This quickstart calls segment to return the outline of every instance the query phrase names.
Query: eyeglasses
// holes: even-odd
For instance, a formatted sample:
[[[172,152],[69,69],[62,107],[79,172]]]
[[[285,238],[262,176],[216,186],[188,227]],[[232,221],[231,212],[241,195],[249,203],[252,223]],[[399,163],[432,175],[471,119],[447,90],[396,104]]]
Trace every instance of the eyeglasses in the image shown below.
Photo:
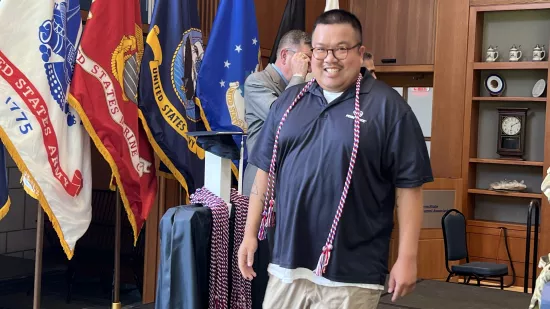
[[[313,48],[311,49],[313,56],[314,57],[319,60],[324,60],[328,55],[329,51],[331,51],[334,57],[339,60],[343,60],[347,59],[348,51],[353,49],[359,46],[361,46],[361,42],[349,48],[344,47],[340,47],[332,49],[320,48]]]

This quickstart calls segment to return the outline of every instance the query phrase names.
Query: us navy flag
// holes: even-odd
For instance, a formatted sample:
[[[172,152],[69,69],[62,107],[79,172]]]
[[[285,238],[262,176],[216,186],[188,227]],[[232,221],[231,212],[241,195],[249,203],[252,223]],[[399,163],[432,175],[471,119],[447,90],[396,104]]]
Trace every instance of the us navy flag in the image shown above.
[[[140,91],[139,100],[140,116],[145,127],[150,141],[155,151],[163,163],[181,184],[185,188],[187,197],[204,184],[204,151],[196,142],[196,137],[187,136],[187,132],[206,130],[200,107],[197,103],[195,92],[198,72],[201,66],[204,50],[196,0],[156,0],[150,30],[148,35],[140,73]]]
[[[6,153],[4,146],[0,142],[0,221],[6,215],[9,210],[10,202],[8,191],[8,181],[7,174],[6,161],[5,157]]]
[[[197,95],[207,120],[207,125],[213,131],[246,132],[244,96],[244,82],[248,75],[257,71],[261,62],[260,45],[258,39],[258,33],[254,0],[221,0],[209,38],[209,43],[199,73],[197,85]],[[237,145],[241,145],[241,136],[235,135],[233,139]],[[239,175],[236,168],[239,162],[235,160],[232,167],[234,174]],[[246,166],[246,159],[247,155],[245,150],[243,168]]]

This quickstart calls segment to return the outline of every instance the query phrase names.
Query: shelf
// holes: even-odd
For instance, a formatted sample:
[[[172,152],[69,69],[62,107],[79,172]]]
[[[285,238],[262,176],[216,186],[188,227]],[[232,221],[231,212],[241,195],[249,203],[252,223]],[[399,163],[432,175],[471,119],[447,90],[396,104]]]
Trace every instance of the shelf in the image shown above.
[[[475,101],[505,101],[524,102],[546,102],[547,98],[545,97],[473,97],[474,102]]]
[[[509,192],[497,191],[481,189],[468,189],[468,193],[475,194],[483,195],[502,196],[513,197],[526,198],[530,198],[541,199],[542,197],[542,193],[537,193],[515,192]]]
[[[472,67],[476,70],[486,70],[490,69],[492,70],[496,70],[500,69],[501,70],[505,69],[514,70],[539,69],[548,69],[548,61],[544,61],[530,62],[524,61],[526,62],[474,62]]]
[[[469,162],[473,163],[492,164],[510,165],[523,166],[538,166],[542,167],[543,166],[543,162],[535,161],[528,161],[514,160],[496,159],[474,158],[470,158]]]
[[[433,72],[434,70],[434,66],[432,65],[379,65],[377,66],[376,67],[376,73],[400,73],[405,72],[409,73],[422,72]]]

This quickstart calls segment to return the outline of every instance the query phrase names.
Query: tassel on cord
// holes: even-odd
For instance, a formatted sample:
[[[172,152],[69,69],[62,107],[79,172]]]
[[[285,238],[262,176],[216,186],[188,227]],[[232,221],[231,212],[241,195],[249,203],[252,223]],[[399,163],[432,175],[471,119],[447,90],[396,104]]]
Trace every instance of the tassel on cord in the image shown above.
[[[322,276],[325,272],[329,262],[333,246],[330,244],[323,246],[321,255],[320,256],[317,266],[314,272],[317,276]]]

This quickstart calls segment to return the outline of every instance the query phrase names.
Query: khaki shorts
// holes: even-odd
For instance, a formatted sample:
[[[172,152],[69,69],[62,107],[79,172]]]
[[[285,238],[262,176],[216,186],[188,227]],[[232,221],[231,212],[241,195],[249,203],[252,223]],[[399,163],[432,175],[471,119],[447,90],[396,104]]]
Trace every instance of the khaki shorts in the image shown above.
[[[291,284],[284,283],[276,277],[270,276],[263,304],[263,309],[376,309],[382,292],[381,290],[377,290],[355,287],[329,287],[317,285],[310,281],[302,279],[293,281]]]

